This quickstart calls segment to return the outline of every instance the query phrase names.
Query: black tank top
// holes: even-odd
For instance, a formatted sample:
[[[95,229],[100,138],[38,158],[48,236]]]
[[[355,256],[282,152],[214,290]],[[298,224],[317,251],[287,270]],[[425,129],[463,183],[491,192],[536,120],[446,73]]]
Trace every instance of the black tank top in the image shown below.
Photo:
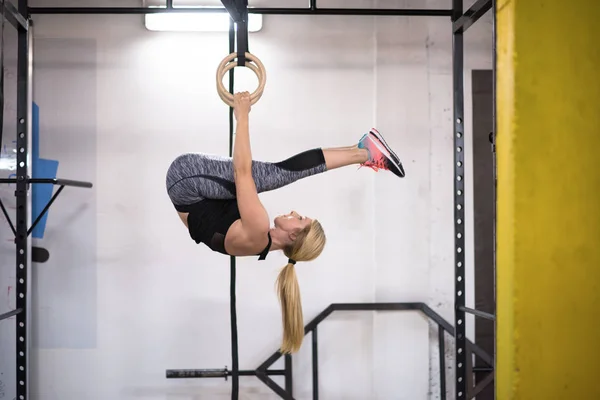
[[[193,205],[185,206],[188,213],[188,230],[191,237],[197,244],[203,243],[213,251],[228,255],[225,249],[225,237],[229,228],[236,220],[240,219],[240,215],[236,200],[215,200],[205,199]],[[265,249],[259,255],[259,260],[265,260],[272,243],[270,235],[268,233],[268,243]]]

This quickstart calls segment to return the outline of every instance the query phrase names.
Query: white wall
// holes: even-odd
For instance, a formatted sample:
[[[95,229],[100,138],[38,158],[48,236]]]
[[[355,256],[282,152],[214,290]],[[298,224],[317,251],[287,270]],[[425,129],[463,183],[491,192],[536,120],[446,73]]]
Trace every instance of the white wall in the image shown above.
[[[231,368],[229,328],[229,260],[192,242],[174,212],[164,189],[165,170],[176,155],[190,151],[228,154],[228,110],[214,91],[214,71],[228,50],[227,34],[171,34],[145,31],[141,16],[35,16],[36,55],[34,100],[41,106],[43,157],[60,159],[62,177],[94,181],[92,191],[69,190],[70,198],[56,203],[45,240],[53,258],[36,272],[54,281],[38,279],[36,289],[36,345],[31,384],[36,399],[228,399],[231,383],[220,380],[165,380],[165,368]],[[403,159],[408,176],[403,181],[390,174],[351,167],[311,178],[260,197],[272,215],[294,209],[320,219],[328,232],[329,244],[318,261],[298,267],[307,322],[332,302],[422,301],[453,322],[453,246],[451,24],[445,18],[264,16],[264,30],[250,37],[251,49],[269,69],[267,91],[252,111],[251,130],[254,158],[277,160],[311,147],[353,144],[370,126],[377,126]],[[346,313],[332,315],[319,329],[321,399],[439,399],[437,330],[417,313]],[[265,262],[238,258],[238,311],[240,368],[252,370],[277,348],[280,338],[280,312],[274,290],[275,276],[286,259],[273,252]],[[491,68],[491,37],[484,23],[466,34],[467,68]],[[294,361],[295,398],[311,399],[310,338]],[[277,398],[266,386],[254,378],[241,378],[241,399]],[[237,90],[253,89],[256,80],[245,70],[236,72]],[[87,322],[60,305],[76,303],[95,319]],[[391,6],[391,1],[345,1],[343,6]],[[465,72],[466,120],[470,124],[469,72]],[[450,1],[430,1],[428,7],[448,8]],[[452,341],[447,340],[447,367],[451,369]],[[446,383],[452,399],[452,374]],[[466,249],[472,267],[472,245]],[[467,281],[472,289],[472,270]]]

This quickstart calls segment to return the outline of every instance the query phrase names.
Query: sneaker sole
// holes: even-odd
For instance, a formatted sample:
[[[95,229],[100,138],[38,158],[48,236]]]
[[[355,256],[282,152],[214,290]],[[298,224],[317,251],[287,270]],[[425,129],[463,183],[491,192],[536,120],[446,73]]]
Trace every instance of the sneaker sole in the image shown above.
[[[405,176],[405,172],[401,164],[401,163],[395,161],[392,155],[388,152],[386,148],[382,148],[383,143],[381,146],[377,141],[371,140],[371,141],[380,152],[384,155],[391,161],[401,174],[401,178]]]
[[[385,148],[390,156],[392,162],[396,165],[398,169],[401,173],[403,178],[405,176],[405,172],[401,162],[399,158],[393,151],[377,130],[373,128],[369,132],[378,139]],[[380,145],[376,141],[372,141],[380,151],[382,150]]]
[[[394,159],[395,163],[401,164],[399,157],[397,155],[391,148],[387,143],[380,133],[374,128],[373,127],[370,131],[371,135],[372,134],[384,145],[386,149]]]

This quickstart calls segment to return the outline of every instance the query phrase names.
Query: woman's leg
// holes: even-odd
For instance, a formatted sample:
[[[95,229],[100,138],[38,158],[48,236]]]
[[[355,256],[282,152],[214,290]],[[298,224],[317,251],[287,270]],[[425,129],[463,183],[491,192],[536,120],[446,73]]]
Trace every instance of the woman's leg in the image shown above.
[[[400,177],[405,175],[400,163],[395,161],[390,155],[396,156],[387,145],[371,132],[362,136],[357,145],[345,147],[323,149],[317,148],[308,150],[277,163],[258,161],[252,161],[252,174],[259,193],[278,189],[304,178],[330,170],[356,164],[373,168],[390,170]],[[184,154],[176,159],[171,165],[167,174],[167,190],[172,201],[177,206],[193,204],[205,199],[235,199],[235,189],[232,158],[201,154]]]
[[[324,156],[327,168],[327,170],[330,170],[356,164],[361,164],[367,162],[369,158],[369,154],[366,149],[362,149],[355,145],[356,146],[323,149]]]
[[[185,154],[178,157],[171,165],[167,173],[167,191],[173,203],[178,210],[185,211],[185,207],[177,207],[193,204],[205,199],[234,199],[236,191],[234,179],[232,158],[202,154]],[[327,167],[323,151],[317,148],[302,152],[278,163],[258,161],[252,161],[252,173],[258,192],[264,192],[280,188],[301,179],[327,171]]]

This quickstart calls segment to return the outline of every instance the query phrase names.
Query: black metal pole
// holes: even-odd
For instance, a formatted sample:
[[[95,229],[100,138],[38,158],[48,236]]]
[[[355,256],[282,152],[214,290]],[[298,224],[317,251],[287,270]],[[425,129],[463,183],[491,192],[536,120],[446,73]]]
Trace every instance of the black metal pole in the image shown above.
[[[92,188],[93,184],[90,182],[70,180],[69,179],[47,178],[28,178],[26,183],[33,184],[49,184],[67,186],[77,187],[84,188]],[[0,184],[16,184],[18,178],[0,178]]]
[[[231,327],[232,370],[231,372],[232,382],[232,400],[238,400],[239,394],[239,372],[238,349],[237,315],[236,310],[236,260],[235,256],[230,256],[230,305]],[[229,113],[229,123],[230,127],[229,132],[229,156],[232,156],[234,137],[234,110],[230,106]],[[234,50],[235,30],[233,20],[230,20],[229,39],[229,48],[231,54]],[[234,90],[234,68],[229,70],[229,90],[232,94]]]
[[[444,330],[442,326],[438,324],[438,332],[439,354],[440,381],[440,400],[446,400],[446,387],[445,354],[445,337]]]
[[[24,15],[28,15],[25,13],[21,14],[18,9],[14,6],[10,0],[4,0],[4,6],[5,16],[7,20],[11,25],[17,29],[28,29],[28,22]]]
[[[478,310],[469,308],[467,307],[460,307],[460,310],[474,315],[483,318],[491,320],[495,320],[495,316],[492,314]]]
[[[15,196],[16,194],[16,229],[17,233],[15,238],[16,248],[16,308],[22,310],[16,317],[16,399],[23,400],[28,400],[28,374],[29,326],[28,287],[29,251],[27,230],[28,230],[29,199],[27,195],[28,186],[29,130],[29,35],[28,30],[21,27],[18,31],[17,72],[17,159],[16,172],[17,178]],[[23,16],[27,15],[28,7],[27,0],[18,0],[18,10]]]
[[[2,314],[0,314],[0,321],[10,318],[17,315],[22,312],[22,309],[18,309]]]
[[[251,14],[276,15],[354,15],[377,16],[418,16],[441,17],[450,17],[452,14],[452,10],[442,9],[369,9],[347,8],[266,8],[253,7],[247,11]],[[160,8],[130,7],[32,7],[28,9],[31,14],[131,14],[143,14],[173,12],[184,13],[222,13],[226,12],[225,8],[186,8],[180,7],[169,9],[164,7]]]
[[[470,8],[453,23],[453,28],[455,32],[464,32],[484,15],[492,8],[492,0],[477,0]]]
[[[319,396],[319,391],[318,358],[318,329],[316,325],[312,331],[312,374],[313,396],[313,400],[318,400]]]
[[[228,376],[232,376],[232,371],[225,369],[170,369],[166,371],[166,379],[188,379],[211,378],[227,378]],[[264,371],[250,370],[241,370],[237,372],[239,376],[256,376],[260,373],[270,376],[286,376],[286,370],[268,370]]]
[[[453,66],[453,95],[454,121],[453,126],[454,148],[454,234],[455,274],[454,286],[455,312],[455,358],[456,376],[455,391],[457,400],[465,399],[467,394],[467,367],[466,363],[467,349],[465,312],[460,308],[465,306],[465,243],[464,182],[464,92],[463,76],[464,70],[463,32],[453,30],[453,52],[452,56]],[[457,21],[462,15],[463,5],[463,0],[453,0],[453,22]]]
[[[292,361],[292,357],[290,354],[286,354],[284,358],[285,368],[285,389],[287,393],[291,396],[293,396],[293,374]]]
[[[0,3],[1,12],[0,45],[0,71],[3,71],[0,75],[0,147],[3,143],[4,117],[4,103],[5,105],[4,96],[4,63],[5,41],[4,39],[5,35],[5,23],[6,19],[5,14],[5,0],[1,0]]]

